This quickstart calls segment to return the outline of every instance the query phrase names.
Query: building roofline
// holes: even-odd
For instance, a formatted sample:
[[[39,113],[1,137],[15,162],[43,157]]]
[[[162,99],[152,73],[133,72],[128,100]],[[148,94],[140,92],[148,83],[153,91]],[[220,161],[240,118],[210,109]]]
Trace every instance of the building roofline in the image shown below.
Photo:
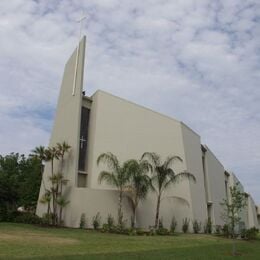
[[[178,123],[180,123],[182,122],[178,120],[169,116],[163,114],[152,109],[146,107],[142,105],[140,105],[132,101],[130,101],[126,99],[115,95],[100,89],[96,90],[91,96],[91,98],[100,92],[113,97],[115,98],[131,104],[146,110],[157,114],[161,116],[174,121]]]

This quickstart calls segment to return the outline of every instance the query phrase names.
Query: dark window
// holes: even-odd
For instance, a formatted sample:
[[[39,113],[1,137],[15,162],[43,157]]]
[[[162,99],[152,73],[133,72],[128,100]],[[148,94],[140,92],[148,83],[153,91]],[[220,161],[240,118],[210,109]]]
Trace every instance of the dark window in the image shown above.
[[[79,148],[79,156],[78,167],[79,171],[85,171],[86,169],[86,160],[87,152],[88,134],[88,127],[89,123],[90,109],[83,107],[82,106],[81,113],[81,117],[80,134],[80,138],[79,143],[80,141]]]

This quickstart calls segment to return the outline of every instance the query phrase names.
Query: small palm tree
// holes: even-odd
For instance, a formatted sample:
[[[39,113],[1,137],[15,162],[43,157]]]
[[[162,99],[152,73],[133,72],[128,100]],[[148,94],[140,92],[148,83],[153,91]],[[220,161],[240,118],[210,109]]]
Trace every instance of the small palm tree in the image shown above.
[[[56,147],[58,155],[61,159],[61,173],[63,169],[64,157],[65,153],[67,153],[71,147],[69,144],[64,141],[65,142],[59,143],[58,142]]]
[[[117,188],[119,192],[118,214],[118,224],[121,225],[123,220],[122,208],[122,204],[123,194],[125,188],[128,180],[128,177],[126,173],[126,165],[121,166],[116,156],[110,152],[106,153],[102,153],[99,157],[98,156],[97,163],[98,166],[101,162],[106,163],[110,171],[101,171],[99,177],[99,182],[105,181],[109,184]]]
[[[148,173],[151,169],[151,165],[145,160],[141,161],[135,160],[130,160],[125,163],[126,166],[129,185],[126,188],[126,194],[132,205],[133,213],[133,222],[132,224],[134,228],[136,224],[136,210],[140,201],[146,198],[148,192],[151,185],[151,180],[149,176],[147,175]]]
[[[66,200],[65,197],[61,197],[61,196],[57,198],[57,203],[59,206],[59,225],[62,225],[62,211],[65,206],[66,208],[66,205],[70,202]]]
[[[57,187],[55,187],[55,181],[54,181],[56,177],[55,178],[54,169],[54,161],[55,159],[59,159],[59,155],[58,151],[56,147],[48,147],[45,151],[45,160],[47,161],[51,161],[51,175],[50,179],[52,184],[51,189],[50,188],[52,194],[52,198],[53,216],[53,222],[54,226],[56,224],[57,216],[57,208],[55,196],[56,195],[55,193],[57,189]]]
[[[45,204],[47,204],[47,214],[48,224],[50,224],[51,209],[51,205],[50,207],[52,196],[51,191],[50,191],[46,189],[44,194],[43,195],[40,200],[40,203]]]
[[[182,162],[182,159],[178,156],[169,156],[163,163],[159,155],[155,153],[154,153],[147,152],[142,155],[142,160],[147,159],[151,164],[153,168],[153,175],[151,179],[152,186],[152,190],[156,192],[157,196],[157,200],[155,220],[155,228],[159,227],[158,226],[159,218],[160,204],[162,199],[163,193],[169,186],[175,183],[184,178],[191,180],[195,182],[196,180],[194,175],[186,171],[181,172],[177,174],[176,174],[172,168],[173,164],[176,160]]]
[[[45,149],[45,160],[47,161],[51,161],[51,174],[53,177],[54,173],[54,161],[55,159],[59,159],[59,153],[56,147],[47,147],[49,148]]]
[[[40,160],[41,166],[41,172],[43,184],[44,190],[46,191],[45,183],[43,177],[44,167],[43,162],[46,161],[45,147],[43,146],[39,146],[37,147],[33,150],[32,151],[33,154],[31,155],[36,157]]]

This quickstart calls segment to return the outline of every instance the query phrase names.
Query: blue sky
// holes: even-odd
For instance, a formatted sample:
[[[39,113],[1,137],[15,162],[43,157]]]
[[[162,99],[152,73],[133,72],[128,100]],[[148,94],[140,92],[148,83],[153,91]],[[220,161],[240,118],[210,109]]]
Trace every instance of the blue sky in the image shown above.
[[[258,204],[260,204],[260,69],[260,6],[258,0],[200,0],[196,1],[184,0],[146,0],[142,1],[98,0],[93,1],[67,0],[60,1],[2,0],[0,4],[0,76],[1,80],[0,111],[0,153],[5,154],[15,151],[27,153],[37,145],[47,145],[50,133],[62,75],[65,63],[77,43],[79,26],[75,21],[81,16],[82,10],[88,15],[83,29],[87,37],[87,47],[84,86],[89,96],[99,88],[183,121],[200,134],[203,143],[207,144],[227,169],[234,171]]]

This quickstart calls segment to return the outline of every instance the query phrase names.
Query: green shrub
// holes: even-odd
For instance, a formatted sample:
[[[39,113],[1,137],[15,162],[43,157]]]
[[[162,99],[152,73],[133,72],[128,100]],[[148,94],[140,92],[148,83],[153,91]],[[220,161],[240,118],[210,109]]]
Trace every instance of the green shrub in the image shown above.
[[[108,229],[111,230],[115,224],[115,221],[112,215],[110,213],[107,218],[107,221]]]
[[[18,223],[35,224],[40,224],[42,223],[41,218],[34,214],[29,212],[19,212],[15,218],[14,217],[14,222]]]
[[[190,220],[188,218],[184,218],[183,221],[182,229],[184,233],[188,233],[187,232],[189,228],[189,224]]]
[[[204,233],[209,234],[213,233],[212,232],[212,222],[210,216],[206,221],[206,222],[204,226]]]
[[[215,228],[215,233],[216,235],[220,235],[221,233],[221,225],[216,225]]]
[[[93,228],[96,230],[100,227],[101,223],[101,217],[99,212],[93,217],[92,222]]]
[[[175,217],[173,215],[171,222],[170,228],[170,232],[173,234],[175,232],[177,225],[177,221]]]
[[[193,230],[195,234],[198,234],[201,230],[201,222],[200,222],[196,220],[194,221],[193,222]]]
[[[84,229],[86,226],[86,220],[85,215],[86,214],[82,213],[80,219],[80,221],[79,228]]]
[[[159,228],[156,230],[156,234],[159,235],[169,235],[169,231],[165,228],[161,227],[163,228]]]
[[[160,218],[159,221],[158,225],[158,229],[164,228],[163,223],[163,218]]]
[[[227,224],[224,224],[222,228],[222,232],[225,237],[229,237],[230,235],[230,233],[229,228]]]
[[[241,237],[244,239],[250,240],[254,240],[258,238],[257,237],[259,230],[257,228],[253,227],[249,229],[243,229],[241,232]]]

